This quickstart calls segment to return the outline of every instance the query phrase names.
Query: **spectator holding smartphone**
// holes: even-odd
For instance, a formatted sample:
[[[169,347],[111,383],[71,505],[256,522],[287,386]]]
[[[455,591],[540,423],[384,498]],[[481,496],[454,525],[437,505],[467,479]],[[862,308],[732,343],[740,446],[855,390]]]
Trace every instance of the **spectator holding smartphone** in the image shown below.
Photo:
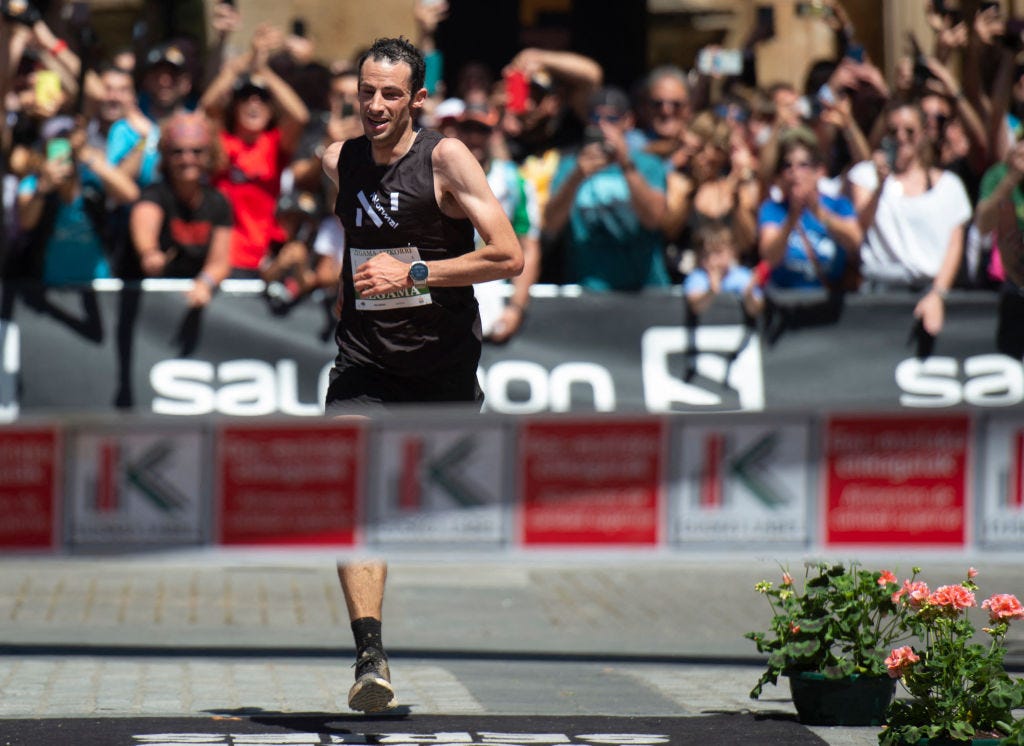
[[[931,147],[925,131],[926,121],[918,102],[899,101],[889,106],[885,114],[885,137],[882,150],[874,152],[872,160],[859,163],[848,174],[854,203],[865,238],[861,251],[864,290],[904,289],[922,294],[913,312],[927,334],[934,336],[940,332],[944,323],[945,299],[957,275],[963,251],[965,226],[971,217],[971,203],[961,181],[956,175],[931,165]]]
[[[666,208],[665,189],[666,180],[664,163],[658,156],[628,148],[624,135],[632,125],[629,100],[621,89],[607,87],[595,92],[590,101],[591,138],[577,152],[563,157],[552,184],[552,194],[544,213],[544,227],[552,232],[568,227],[567,267],[566,280],[593,290],[638,290],[645,287],[668,286],[669,280],[663,258],[664,240],[660,230]]]
[[[46,156],[37,172],[23,179],[18,188],[17,211],[21,240],[24,275],[48,285],[74,285],[112,276],[107,254],[104,194],[82,185],[82,166],[88,167],[102,182],[106,198],[125,205],[137,199],[140,193],[134,182],[108,163],[100,150],[86,143],[85,130],[75,128],[73,120],[67,117],[58,117],[47,122],[43,129]]]

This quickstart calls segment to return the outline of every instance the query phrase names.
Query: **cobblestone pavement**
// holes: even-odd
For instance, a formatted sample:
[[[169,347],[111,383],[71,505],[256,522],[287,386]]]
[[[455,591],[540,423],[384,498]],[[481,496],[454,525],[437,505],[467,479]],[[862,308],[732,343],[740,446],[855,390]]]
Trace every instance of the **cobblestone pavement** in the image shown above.
[[[736,559],[710,562],[642,557],[566,557],[508,561],[402,559],[392,562],[385,612],[385,638],[401,703],[419,714],[590,715],[681,715],[751,712],[793,715],[787,687],[768,688],[760,701],[746,696],[762,668],[744,632],[766,626],[769,609],[753,590],[756,580],[780,574],[776,560]],[[206,714],[345,712],[345,696],[352,679],[350,633],[331,558],[325,556],[196,554],[189,556],[140,556],[99,559],[48,558],[0,560],[0,718],[113,717]],[[984,590],[1020,593],[1024,581],[1014,563],[978,563]],[[876,744],[875,728],[814,728],[825,741],[836,746]],[[932,582],[956,582],[966,568],[922,560]],[[910,560],[884,562],[906,573]],[[1019,661],[1021,648],[1019,636],[1010,642]]]

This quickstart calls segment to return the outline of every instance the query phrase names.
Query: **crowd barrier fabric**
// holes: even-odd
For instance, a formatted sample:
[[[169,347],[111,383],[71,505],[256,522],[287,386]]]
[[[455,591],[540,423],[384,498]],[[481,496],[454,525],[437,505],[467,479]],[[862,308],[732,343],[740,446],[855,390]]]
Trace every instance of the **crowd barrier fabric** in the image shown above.
[[[697,323],[687,323],[679,293],[601,294],[555,292],[533,298],[522,332],[505,345],[485,345],[479,373],[488,411],[510,414],[569,412],[893,411],[1014,408],[1024,403],[1024,366],[996,350],[997,298],[988,292],[954,294],[947,302],[946,326],[936,340],[922,339],[913,332],[914,295],[852,296],[839,303],[785,300],[755,324],[746,324],[733,306],[718,308]],[[201,312],[187,310],[182,292],[164,284],[161,291],[122,289],[51,290],[29,294],[6,288],[0,330],[0,417],[10,421],[27,414],[123,410],[164,415],[319,416],[334,354],[332,326],[324,304],[306,300],[282,315],[273,314],[259,291],[223,291]]]

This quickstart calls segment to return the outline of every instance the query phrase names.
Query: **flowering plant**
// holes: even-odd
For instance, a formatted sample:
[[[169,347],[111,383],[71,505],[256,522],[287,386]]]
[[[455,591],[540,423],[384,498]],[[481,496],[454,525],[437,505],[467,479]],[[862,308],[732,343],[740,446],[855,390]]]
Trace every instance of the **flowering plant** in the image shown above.
[[[776,684],[779,675],[803,672],[817,672],[832,680],[855,675],[884,677],[887,672],[885,658],[890,647],[906,635],[905,608],[893,600],[900,586],[895,575],[889,571],[868,571],[855,562],[848,567],[841,564],[811,563],[806,566],[803,590],[797,588],[791,575],[785,570],[779,587],[768,581],[759,582],[754,588],[767,597],[773,613],[769,633],[749,632],[744,636],[754,641],[759,652],[768,653],[767,667],[749,696],[757,698],[767,683]]]
[[[1005,639],[1011,621],[1024,619],[1024,608],[1014,595],[997,593],[980,604],[981,609],[987,611],[988,623],[981,631],[988,636],[987,645],[972,641],[976,630],[968,616],[969,609],[978,607],[975,582],[976,572],[972,567],[959,585],[946,585],[930,591],[925,584],[908,582],[893,595],[893,601],[905,610],[908,627],[920,642],[919,647],[903,646],[892,650],[886,661],[889,675],[900,680],[912,698],[894,700],[887,711],[887,727],[878,735],[881,746],[917,743],[919,739],[943,738],[966,741],[981,737],[1007,738],[1002,743],[1024,745],[1024,726],[1013,718],[1011,710],[1024,706],[1024,681],[1011,679],[1004,667]]]

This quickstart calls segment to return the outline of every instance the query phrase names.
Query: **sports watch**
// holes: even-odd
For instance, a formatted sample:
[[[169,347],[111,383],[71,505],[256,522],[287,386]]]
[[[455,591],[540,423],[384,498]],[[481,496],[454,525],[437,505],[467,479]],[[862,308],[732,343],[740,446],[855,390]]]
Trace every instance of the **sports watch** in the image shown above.
[[[421,290],[426,288],[429,274],[429,269],[427,264],[422,261],[413,261],[410,266],[408,275],[416,289]]]

